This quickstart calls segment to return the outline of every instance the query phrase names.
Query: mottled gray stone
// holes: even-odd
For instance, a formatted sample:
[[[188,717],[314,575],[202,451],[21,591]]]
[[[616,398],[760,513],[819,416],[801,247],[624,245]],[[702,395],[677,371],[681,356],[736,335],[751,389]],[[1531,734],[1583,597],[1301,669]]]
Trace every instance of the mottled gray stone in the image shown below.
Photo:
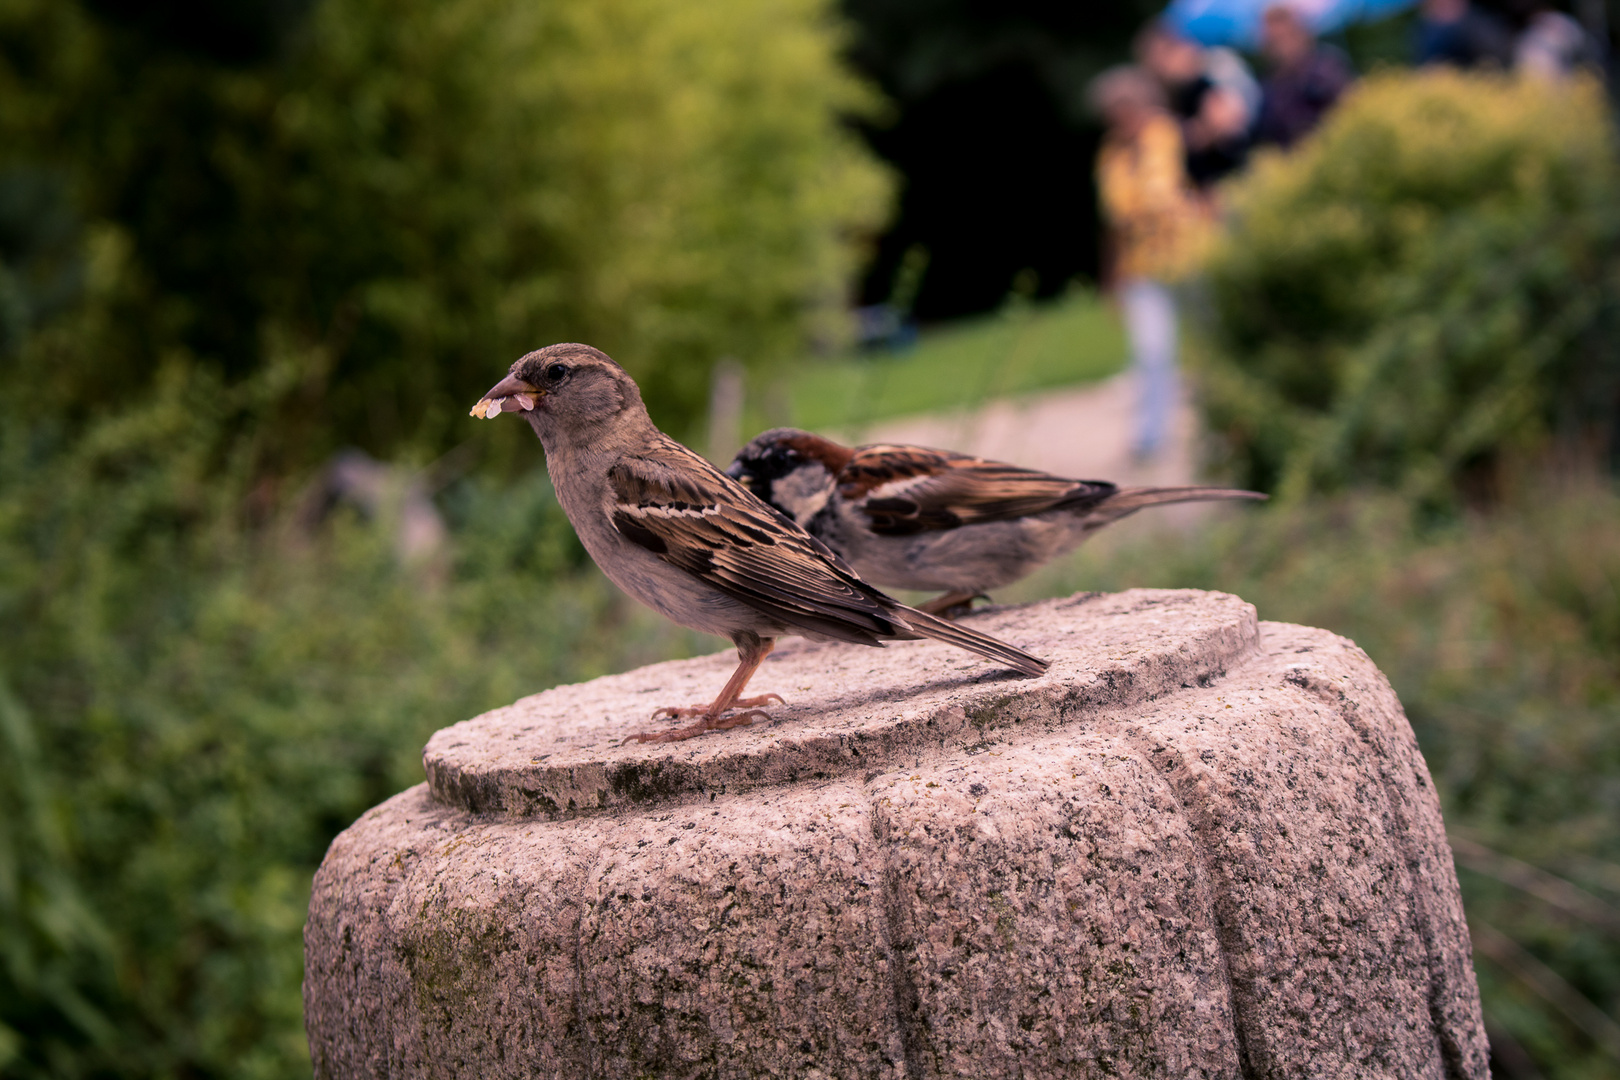
[[[1255,620],[1253,608],[1226,594],[1139,590],[1111,596],[1088,595],[974,615],[972,624],[1054,660],[1047,676],[1025,681],[935,642],[901,642],[883,650],[789,642],[760,669],[755,688],[788,697],[767,722],[674,745],[618,745],[658,705],[704,700],[730,672],[731,654],[660,665],[540,694],[437,733],[424,753],[429,780],[372,810],[335,841],[316,878],[306,939],[306,1014],[317,1076],[612,1077],[1486,1077],[1484,1034],[1456,881],[1431,780],[1397,699],[1364,652],[1328,632]]]

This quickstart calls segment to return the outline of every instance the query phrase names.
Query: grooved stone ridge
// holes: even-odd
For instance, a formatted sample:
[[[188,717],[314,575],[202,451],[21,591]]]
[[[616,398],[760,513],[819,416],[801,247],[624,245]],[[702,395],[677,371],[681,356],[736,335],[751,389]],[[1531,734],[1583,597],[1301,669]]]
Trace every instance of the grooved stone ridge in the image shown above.
[[[1321,630],[1257,621],[1252,607],[1224,593],[1136,590],[985,611],[969,623],[1054,661],[1046,676],[1028,681],[935,642],[899,642],[883,650],[788,641],[761,668],[750,691],[782,693],[768,721],[679,744],[620,745],[659,705],[701,702],[730,674],[732,653],[660,665],[536,695],[438,732],[423,753],[429,781],[374,808],[334,842],[316,878],[306,935],[306,1018],[317,1077],[1485,1077],[1489,1074],[1468,939],[1435,791],[1404,714],[1386,680],[1354,644]]]

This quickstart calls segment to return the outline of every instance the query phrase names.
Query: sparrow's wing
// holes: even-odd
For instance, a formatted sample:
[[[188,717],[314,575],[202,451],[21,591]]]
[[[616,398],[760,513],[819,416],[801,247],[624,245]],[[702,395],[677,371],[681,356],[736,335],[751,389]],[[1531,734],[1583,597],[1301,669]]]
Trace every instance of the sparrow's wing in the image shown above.
[[[1084,511],[1105,500],[1118,489],[1110,482],[1063,479],[1046,473],[954,453],[909,446],[875,445],[859,448],[838,476],[840,496],[864,513],[873,532],[889,536],[949,529],[969,524],[1013,519],[1055,510]]]
[[[880,637],[914,636],[889,614],[895,603],[861,581],[836,555],[781,514],[683,447],[671,442],[667,451],[681,455],[680,468],[653,458],[629,458],[612,467],[609,474],[615,501],[611,510],[614,526],[628,539],[724,593],[787,625],[856,643],[878,644]]]

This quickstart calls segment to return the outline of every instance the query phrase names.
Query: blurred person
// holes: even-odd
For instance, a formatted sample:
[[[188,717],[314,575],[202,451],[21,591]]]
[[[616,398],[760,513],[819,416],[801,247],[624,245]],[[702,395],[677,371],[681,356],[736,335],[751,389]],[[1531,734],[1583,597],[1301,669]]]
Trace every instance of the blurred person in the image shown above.
[[[1146,69],[1127,65],[1106,70],[1091,84],[1090,99],[1108,127],[1096,163],[1100,204],[1108,229],[1107,278],[1121,304],[1139,396],[1131,453],[1140,460],[1153,457],[1163,445],[1178,395],[1176,306],[1169,283],[1192,269],[1209,229],[1207,214],[1188,180],[1180,126],[1168,110],[1164,88]]]
[[[1477,67],[1506,67],[1512,58],[1513,42],[1508,26],[1494,15],[1477,7],[1468,0],[1424,0],[1415,29],[1415,61],[1419,66],[1448,65],[1465,69]]]
[[[1277,4],[1266,9],[1261,25],[1261,49],[1273,67],[1262,83],[1262,103],[1254,137],[1257,144],[1289,148],[1315,128],[1356,77],[1348,59],[1340,49],[1320,43],[1302,15],[1289,5]]]
[[[1234,51],[1226,48],[1206,48],[1177,31],[1167,20],[1161,18],[1150,21],[1138,35],[1134,48],[1139,62],[1165,86],[1170,112],[1180,121],[1186,152],[1186,169],[1191,182],[1204,191],[1221,179],[1242,167],[1248,154],[1251,132],[1260,106],[1260,88],[1246,64]]]
[[[1582,69],[1601,70],[1601,52],[1597,41],[1582,25],[1569,15],[1555,9],[1543,0],[1530,0],[1524,6],[1523,27],[1512,47],[1512,65],[1516,73],[1551,82],[1567,79]]]

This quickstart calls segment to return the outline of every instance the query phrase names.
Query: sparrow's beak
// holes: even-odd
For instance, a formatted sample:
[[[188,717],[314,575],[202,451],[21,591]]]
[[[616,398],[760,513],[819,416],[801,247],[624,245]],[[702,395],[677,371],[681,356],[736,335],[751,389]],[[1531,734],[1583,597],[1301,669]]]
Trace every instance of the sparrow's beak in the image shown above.
[[[545,395],[544,391],[515,376],[508,376],[486,393],[470,411],[471,416],[492,419],[502,412],[529,411],[534,409],[539,398]]]
[[[724,470],[727,476],[735,480],[748,489],[752,488],[753,479],[741,462],[735,461]]]

